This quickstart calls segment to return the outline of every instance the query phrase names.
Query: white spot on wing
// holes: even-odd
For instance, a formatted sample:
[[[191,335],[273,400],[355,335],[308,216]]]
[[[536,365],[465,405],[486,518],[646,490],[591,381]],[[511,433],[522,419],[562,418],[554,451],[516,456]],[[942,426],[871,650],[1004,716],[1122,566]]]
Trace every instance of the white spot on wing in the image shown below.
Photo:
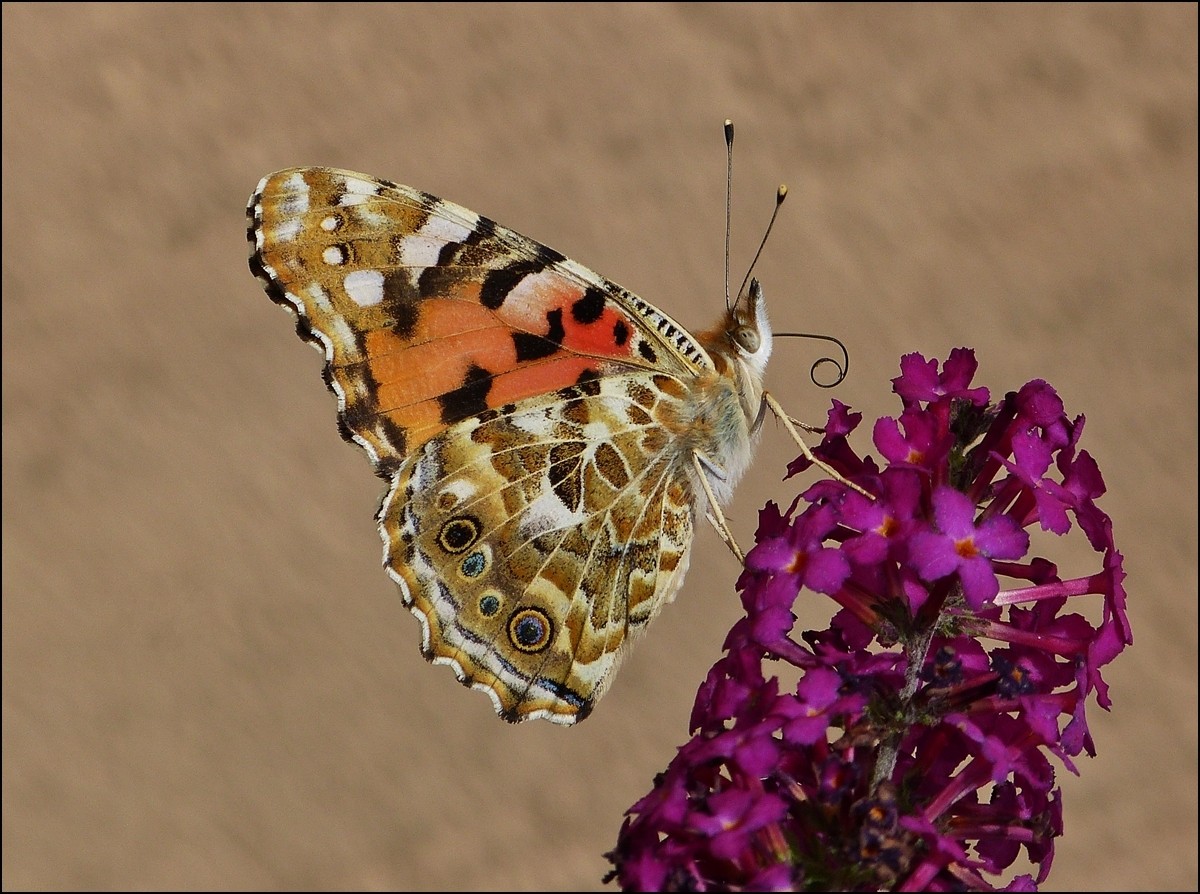
[[[544,331],[546,325],[545,304],[539,297],[546,294],[557,294],[563,291],[564,282],[561,274],[555,268],[548,268],[525,276],[513,286],[505,299],[506,319],[511,325],[527,329],[532,332]],[[576,286],[575,297],[581,296],[584,292]]]
[[[452,243],[461,243],[469,237],[478,221],[478,215],[473,215],[475,221],[470,224],[430,215],[420,229],[400,241],[399,248],[399,255],[401,266],[423,268],[437,266],[440,254],[445,245]]]
[[[367,205],[363,205],[356,210],[356,214],[360,222],[370,227],[377,227],[381,228],[388,227],[391,223],[390,219],[384,214]]]
[[[452,242],[462,242],[470,235],[478,221],[478,215],[472,214],[474,220],[468,223],[450,220],[446,218],[430,215],[419,231],[420,234],[445,243]]]
[[[283,194],[281,203],[283,214],[303,214],[309,210],[309,187],[302,174],[298,172],[291,175],[283,181],[281,188]]]
[[[346,192],[363,196],[374,196],[378,194],[378,188],[377,184],[357,178],[349,177],[345,179],[345,188]]]
[[[334,310],[328,295],[319,284],[313,283],[308,286],[307,291],[315,307],[325,314],[333,314]]]
[[[449,482],[442,488],[442,492],[452,494],[456,499],[456,505],[460,504],[467,501],[476,494],[477,488],[473,482],[465,478],[460,478]]]
[[[405,267],[418,268],[437,266],[438,258],[441,250],[445,243],[431,240],[418,235],[410,235],[400,240],[398,250],[400,265]]]
[[[357,304],[364,307],[376,305],[382,302],[384,278],[382,273],[376,270],[354,270],[346,276],[343,283],[345,289],[350,298]]]
[[[333,265],[339,265],[343,263],[345,259],[343,249],[339,246],[329,246],[323,252],[322,257],[326,264]]]
[[[546,481],[545,486],[534,500],[528,504],[519,522],[519,528],[523,536],[532,538],[549,531],[561,530],[582,524],[587,519],[587,513],[581,510],[573,512],[566,507]]]
[[[274,238],[278,241],[284,242],[294,240],[299,234],[301,227],[301,221],[297,218],[291,218],[277,225],[274,232]]]
[[[546,431],[546,423],[544,419],[533,413],[520,413],[510,417],[509,422],[522,431],[532,435],[540,437],[545,435]]]

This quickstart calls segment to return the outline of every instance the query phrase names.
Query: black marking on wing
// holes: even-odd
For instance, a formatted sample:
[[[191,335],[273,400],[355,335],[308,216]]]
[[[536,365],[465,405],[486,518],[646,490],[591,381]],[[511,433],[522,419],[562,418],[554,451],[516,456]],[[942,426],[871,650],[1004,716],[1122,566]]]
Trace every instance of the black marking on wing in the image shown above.
[[[514,262],[502,268],[490,271],[483,280],[480,295],[480,301],[483,306],[493,310],[500,308],[516,285],[527,276],[546,269],[546,263],[539,259],[527,259]]]
[[[618,346],[623,346],[626,342],[629,336],[629,328],[623,320],[619,320],[614,324],[613,331],[614,343]]]
[[[601,389],[599,373],[592,369],[584,369],[580,374],[577,380],[576,385],[582,393],[594,396],[599,396]]]
[[[562,319],[563,312],[560,307],[546,313],[549,330],[545,337],[524,332],[515,332],[512,337],[518,362],[541,359],[555,354],[560,348],[565,335],[565,330]]]
[[[572,304],[571,313],[575,321],[584,325],[593,323],[599,319],[603,313],[606,302],[605,296],[602,290],[595,286],[591,286],[585,292],[583,296]]]
[[[551,448],[550,455],[549,482],[554,492],[570,512],[577,512],[582,500],[583,478],[583,456],[586,446],[580,441],[564,441]]]
[[[462,385],[438,397],[443,423],[448,425],[482,413],[488,409],[486,399],[492,385],[493,375],[483,368],[473,364],[468,370]]]

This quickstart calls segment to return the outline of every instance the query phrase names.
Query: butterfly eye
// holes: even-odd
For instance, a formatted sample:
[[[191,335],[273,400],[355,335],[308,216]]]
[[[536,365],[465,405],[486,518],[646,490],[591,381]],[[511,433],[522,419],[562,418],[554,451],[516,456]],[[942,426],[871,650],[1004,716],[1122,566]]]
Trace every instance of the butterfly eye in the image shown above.
[[[745,326],[739,326],[733,331],[732,336],[736,345],[749,353],[757,353],[761,344],[761,339],[757,330],[751,327]]]

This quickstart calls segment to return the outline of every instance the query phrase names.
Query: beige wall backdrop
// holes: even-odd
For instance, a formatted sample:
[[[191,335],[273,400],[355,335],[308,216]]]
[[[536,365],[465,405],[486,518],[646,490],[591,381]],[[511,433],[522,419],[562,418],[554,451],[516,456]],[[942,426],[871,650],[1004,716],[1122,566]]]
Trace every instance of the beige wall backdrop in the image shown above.
[[[351,167],[448,197],[555,247],[696,326],[713,322],[723,301],[724,117],[738,123],[732,267],[740,280],[782,180],[792,193],[759,269],[776,326],[840,335],[852,353],[851,377],[834,395],[871,416],[898,411],[888,389],[901,353],[974,345],[994,394],[1045,377],[1088,422],[1084,445],[1100,460],[1126,569],[1136,645],[1108,671],[1116,709],[1091,715],[1099,757],[1061,775],[1067,826],[1048,889],[1196,889],[1197,7],[1190,5],[952,6],[405,4],[65,5],[3,4],[3,888],[376,888],[597,890],[622,817],[684,740],[693,695],[739,613],[733,560],[710,530],[701,530],[690,579],[629,660],[594,716],[576,729],[500,723],[487,700],[418,656],[418,625],[381,569],[373,514],[382,489],[361,452],[340,440],[318,355],[296,338],[288,315],[269,302],[246,268],[244,201],[264,173],[300,163]],[[766,499],[790,501],[798,482],[779,483],[794,449],[772,425],[730,511],[736,535],[747,542]],[[797,416],[820,422],[830,396],[806,381],[812,346],[791,341],[778,346],[769,384]],[[812,595],[801,623],[824,624],[830,602]],[[1070,544],[1054,555],[1067,567],[1087,556]]]

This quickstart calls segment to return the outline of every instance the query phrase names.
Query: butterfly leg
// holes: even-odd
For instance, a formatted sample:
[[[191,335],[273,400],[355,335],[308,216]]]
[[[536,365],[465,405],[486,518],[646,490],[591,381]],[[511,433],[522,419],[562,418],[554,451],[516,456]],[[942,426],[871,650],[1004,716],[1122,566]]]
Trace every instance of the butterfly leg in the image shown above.
[[[846,485],[870,499],[874,500],[873,496],[860,486],[848,480],[827,464],[814,456],[807,444],[797,431],[794,422],[774,397],[769,392],[763,391],[763,402],[782,423],[793,439],[799,446],[804,456],[834,479]],[[796,423],[809,431],[818,432],[820,429],[800,423]]]
[[[692,456],[693,464],[702,487],[707,497],[708,505],[706,517],[715,530],[740,563],[744,564],[745,554],[737,543],[711,488],[708,477],[709,473],[724,477],[721,469],[696,451]]]
[[[788,420],[796,427],[810,433],[817,434],[824,434],[824,429],[820,427],[809,424],[788,415]]]

